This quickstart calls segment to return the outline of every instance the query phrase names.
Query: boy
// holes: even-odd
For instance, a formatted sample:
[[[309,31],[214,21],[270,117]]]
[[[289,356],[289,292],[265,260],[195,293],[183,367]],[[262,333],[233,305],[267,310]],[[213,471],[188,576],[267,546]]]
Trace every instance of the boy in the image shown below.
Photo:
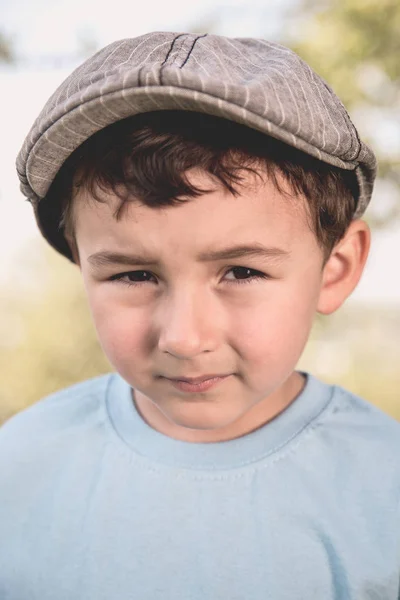
[[[375,156],[360,139],[343,106],[323,81],[289,49],[261,40],[155,33],[112,44],[84,63],[55,91],[34,125],[17,160],[23,192],[31,200],[42,233],[57,250],[80,266],[99,340],[116,372],[56,393],[7,422],[0,433],[1,533],[0,590],[1,600],[40,599],[285,599],[396,600],[399,596],[400,425],[355,395],[295,369],[317,312],[327,315],[338,309],[357,284],[367,258],[371,233],[361,217],[370,199],[375,173]]]

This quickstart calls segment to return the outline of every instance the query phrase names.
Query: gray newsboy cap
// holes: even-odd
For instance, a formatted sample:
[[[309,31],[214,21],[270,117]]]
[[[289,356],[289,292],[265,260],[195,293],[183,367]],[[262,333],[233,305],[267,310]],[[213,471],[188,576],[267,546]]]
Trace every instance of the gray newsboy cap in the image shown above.
[[[23,194],[32,202],[39,227],[46,238],[58,251],[71,258],[70,251],[58,226],[59,215],[45,207],[43,201],[59,169],[71,153],[91,135],[114,122],[136,114],[158,110],[190,110],[218,116],[249,126],[299,149],[329,164],[348,170],[354,170],[358,180],[360,193],[354,219],[363,214],[370,200],[376,172],[376,159],[370,148],[362,142],[343,105],[327,84],[289,48],[260,39],[240,38],[167,32],[157,32],[115,42],[102,49],[76,69],[59,87],[46,104],[30,130],[17,159],[17,168]]]

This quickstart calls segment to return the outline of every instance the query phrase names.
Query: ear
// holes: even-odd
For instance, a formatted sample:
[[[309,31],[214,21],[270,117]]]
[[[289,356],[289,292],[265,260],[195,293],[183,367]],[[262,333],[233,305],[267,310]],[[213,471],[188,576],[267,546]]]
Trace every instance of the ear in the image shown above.
[[[358,283],[362,274],[369,253],[371,233],[369,227],[365,221],[361,220],[353,220],[343,238],[339,241],[332,251],[330,256],[323,270],[322,281],[317,307],[317,311],[322,314],[330,314],[337,310],[352,292]]]

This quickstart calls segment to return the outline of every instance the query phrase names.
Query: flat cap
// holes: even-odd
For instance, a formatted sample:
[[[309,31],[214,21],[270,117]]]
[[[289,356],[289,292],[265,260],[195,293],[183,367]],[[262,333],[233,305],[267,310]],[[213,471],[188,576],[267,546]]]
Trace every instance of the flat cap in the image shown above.
[[[344,106],[328,85],[296,54],[284,46],[261,39],[241,38],[166,32],[154,32],[131,39],[120,40],[105,47],[78,67],[59,87],[45,105],[32,127],[17,158],[17,169],[23,194],[32,202],[40,229],[49,242],[61,253],[69,255],[63,235],[56,225],[56,220],[43,217],[39,208],[60,168],[69,155],[89,137],[101,129],[117,121],[139,113],[163,110],[190,110],[226,118],[267,134],[327,163],[346,170],[354,170],[359,184],[359,196],[354,219],[363,214],[370,200],[376,173],[376,159],[370,148],[362,142]]]

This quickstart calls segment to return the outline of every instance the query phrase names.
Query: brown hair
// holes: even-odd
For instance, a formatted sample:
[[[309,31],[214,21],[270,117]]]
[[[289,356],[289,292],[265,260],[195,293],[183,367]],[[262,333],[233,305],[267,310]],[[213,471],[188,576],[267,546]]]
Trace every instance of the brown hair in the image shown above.
[[[133,198],[150,207],[161,207],[188,201],[188,198],[199,196],[207,191],[191,184],[186,175],[189,170],[196,168],[205,171],[234,195],[238,194],[245,170],[260,175],[265,172],[280,192],[284,193],[277,177],[281,173],[296,198],[301,195],[306,199],[310,224],[324,255],[326,261],[335,245],[344,235],[352,219],[356,207],[359,190],[355,172],[343,170],[325,163],[286,144],[243,125],[210,115],[186,111],[159,111],[133,116],[106,127],[86,140],[66,161],[54,180],[46,199],[58,203],[59,225],[70,244],[75,245],[72,205],[76,190],[83,187],[98,201],[104,201],[99,192],[110,190],[122,200],[115,215],[118,220],[124,204]]]

